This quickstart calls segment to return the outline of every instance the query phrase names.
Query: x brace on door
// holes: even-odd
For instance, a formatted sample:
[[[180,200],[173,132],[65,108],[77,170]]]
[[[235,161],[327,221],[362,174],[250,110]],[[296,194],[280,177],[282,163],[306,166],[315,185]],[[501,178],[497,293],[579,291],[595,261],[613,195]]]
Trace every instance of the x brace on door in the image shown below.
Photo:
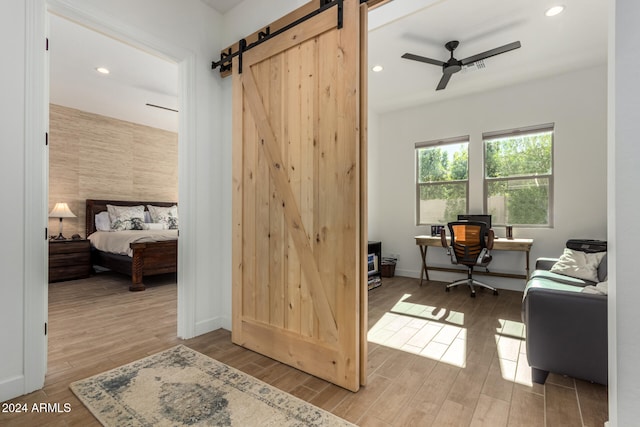
[[[259,32],[258,36],[258,40],[250,44],[244,38],[238,41],[238,50],[234,53],[230,47],[227,52],[222,52],[220,61],[212,61],[212,69],[220,68],[220,74],[231,70],[231,62],[234,57],[238,56],[238,72],[242,74],[242,57],[243,53],[255,47],[272,38],[277,36],[290,29],[331,8],[337,5],[337,28],[341,29],[343,25],[343,0],[320,0],[320,7],[312,12],[271,33],[270,26]],[[367,0],[360,0],[360,3],[365,3]]]

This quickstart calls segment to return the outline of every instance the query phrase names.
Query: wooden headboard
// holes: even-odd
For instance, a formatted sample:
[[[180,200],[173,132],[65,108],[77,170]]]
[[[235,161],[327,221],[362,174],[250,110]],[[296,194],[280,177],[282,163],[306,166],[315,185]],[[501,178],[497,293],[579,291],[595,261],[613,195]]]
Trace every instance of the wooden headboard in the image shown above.
[[[99,213],[107,210],[107,204],[119,206],[134,206],[143,205],[146,212],[147,208],[147,205],[151,205],[163,207],[168,207],[176,205],[178,204],[175,202],[139,201],[106,200],[105,200],[86,199],[86,228],[85,230],[87,238],[92,233],[96,231],[95,222],[95,215]]]

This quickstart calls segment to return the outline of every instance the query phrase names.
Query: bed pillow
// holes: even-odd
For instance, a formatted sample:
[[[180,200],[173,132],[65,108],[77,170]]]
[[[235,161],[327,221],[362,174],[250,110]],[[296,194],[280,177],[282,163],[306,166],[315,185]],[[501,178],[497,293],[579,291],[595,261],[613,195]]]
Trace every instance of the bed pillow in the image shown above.
[[[97,231],[111,231],[111,222],[109,216],[108,211],[104,211],[95,215],[95,227]]]
[[[166,228],[166,224],[160,223],[153,223],[149,222],[151,223],[145,223],[143,226],[145,231],[146,230],[165,230]]]
[[[112,230],[120,231],[125,230],[142,230],[144,222],[144,205],[134,206],[121,206],[107,205]]]
[[[580,251],[576,251],[566,248],[563,254],[555,264],[551,267],[550,271],[556,273],[565,275],[593,282],[598,282],[598,266],[607,252],[591,253],[587,253]]]
[[[162,207],[150,205],[146,205],[150,213],[152,222],[155,223],[161,223],[165,224],[167,229],[178,229],[178,213],[177,204],[170,207]]]

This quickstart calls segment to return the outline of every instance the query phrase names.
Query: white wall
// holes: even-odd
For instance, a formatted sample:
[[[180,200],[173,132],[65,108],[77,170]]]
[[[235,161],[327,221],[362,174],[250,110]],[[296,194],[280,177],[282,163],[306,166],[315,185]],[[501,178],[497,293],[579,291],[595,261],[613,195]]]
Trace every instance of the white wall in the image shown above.
[[[567,238],[584,238],[607,239],[606,197],[607,83],[606,65],[597,67],[460,98],[379,115],[379,137],[370,141],[369,176],[370,201],[369,238],[382,241],[383,254],[400,254],[395,274],[412,277],[419,277],[421,267],[419,252],[413,236],[431,233],[426,226],[415,226],[415,142],[470,135],[469,156],[470,160],[469,213],[483,213],[482,133],[554,122],[554,225],[553,229],[514,228],[514,237],[534,238],[531,254],[532,263],[539,256],[560,256]],[[495,254],[490,270],[517,273],[524,271],[524,253],[500,252]],[[429,248],[428,261],[432,265],[450,266],[450,260],[441,248]],[[500,288],[523,289],[525,280],[484,278]],[[430,272],[430,278],[437,280],[450,280],[456,277],[449,273]],[[504,236],[504,229],[496,229],[496,235]]]
[[[189,334],[200,334],[223,326],[230,327],[229,311],[219,296],[231,284],[222,282],[230,277],[230,243],[224,238],[231,217],[223,207],[229,204],[224,198],[231,184],[223,158],[228,149],[222,139],[222,90],[219,76],[209,68],[211,61],[223,46],[221,42],[221,16],[198,0],[179,1],[165,0],[111,0],[107,2],[99,0],[50,0],[61,9],[78,10],[91,16],[108,18],[112,27],[128,34],[134,33],[172,52],[182,52],[193,62],[193,116],[186,118],[192,122],[190,139],[196,143],[182,150],[189,155],[181,159],[180,201],[186,193],[193,209],[187,213],[188,221],[181,221],[188,238],[189,269],[182,277],[192,285],[194,306],[186,310]],[[6,220],[5,243],[0,250],[0,268],[2,275],[0,286],[0,348],[0,401],[29,392],[43,385],[43,374],[32,382],[34,359],[43,360],[39,352],[28,351],[34,334],[42,337],[43,327],[41,323],[30,325],[30,319],[39,317],[24,310],[45,311],[46,307],[34,307],[30,297],[35,289],[46,287],[46,272],[40,284],[31,269],[44,269],[46,241],[44,235],[46,208],[35,207],[30,199],[31,195],[40,193],[46,199],[46,181],[33,178],[28,168],[30,164],[40,164],[46,172],[46,162],[32,159],[43,159],[43,131],[32,137],[27,136],[32,132],[26,121],[33,116],[32,109],[44,108],[45,104],[25,107],[35,86],[41,86],[42,69],[32,82],[28,58],[39,53],[44,41],[44,0],[5,0],[0,7],[0,32],[4,40],[10,40],[3,52],[5,62],[12,65],[3,73],[0,112],[2,118],[0,151],[1,191],[3,202],[12,207],[4,215]],[[42,212],[42,218],[33,218],[32,212]],[[26,13],[32,7],[37,13]]]
[[[640,19],[640,3],[632,0],[617,0],[611,3],[615,8],[615,14],[611,16],[610,46],[609,113],[610,120],[609,163],[609,240],[610,264],[609,325],[609,393],[610,399],[609,412],[612,427],[637,425],[640,418],[640,366],[637,361],[640,350],[640,311],[638,307],[640,299],[640,288],[637,277],[638,270],[637,243],[640,239],[640,229],[636,226],[640,204],[639,172],[640,146],[638,139],[640,132],[640,88],[637,71],[640,66],[640,30],[637,24]]]

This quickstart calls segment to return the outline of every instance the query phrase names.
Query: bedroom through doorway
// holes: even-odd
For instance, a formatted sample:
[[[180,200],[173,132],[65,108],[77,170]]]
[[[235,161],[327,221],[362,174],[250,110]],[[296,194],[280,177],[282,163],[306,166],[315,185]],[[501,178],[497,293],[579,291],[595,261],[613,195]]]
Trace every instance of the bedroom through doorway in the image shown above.
[[[122,41],[57,14],[48,12],[49,30],[49,159],[48,166],[49,236],[49,340],[47,374],[51,375],[71,364],[95,364],[104,349],[120,346],[124,358],[135,354],[135,342],[120,342],[117,332],[125,328],[139,330],[138,339],[177,339],[178,308],[177,237],[179,222],[177,209],[171,209],[178,201],[179,167],[178,109],[179,65],[158,52],[151,53],[133,46],[135,40]],[[106,262],[97,256],[88,236],[105,225],[98,220],[99,214],[89,213],[87,200],[111,201],[115,205],[128,205],[117,201],[131,202],[131,206],[144,206],[143,222],[139,224],[137,212],[131,216],[126,208],[119,209],[124,228],[146,228],[139,233],[153,233],[152,239],[164,239],[158,253],[165,256],[152,272],[145,268],[143,277],[136,277],[136,263],[127,251],[128,241],[108,255],[113,261]],[[128,231],[102,233],[119,236],[133,231]],[[63,212],[54,208],[59,203],[65,203]],[[119,227],[108,219],[107,228]],[[147,322],[140,322],[142,309]],[[145,288],[144,292],[129,292]]]

